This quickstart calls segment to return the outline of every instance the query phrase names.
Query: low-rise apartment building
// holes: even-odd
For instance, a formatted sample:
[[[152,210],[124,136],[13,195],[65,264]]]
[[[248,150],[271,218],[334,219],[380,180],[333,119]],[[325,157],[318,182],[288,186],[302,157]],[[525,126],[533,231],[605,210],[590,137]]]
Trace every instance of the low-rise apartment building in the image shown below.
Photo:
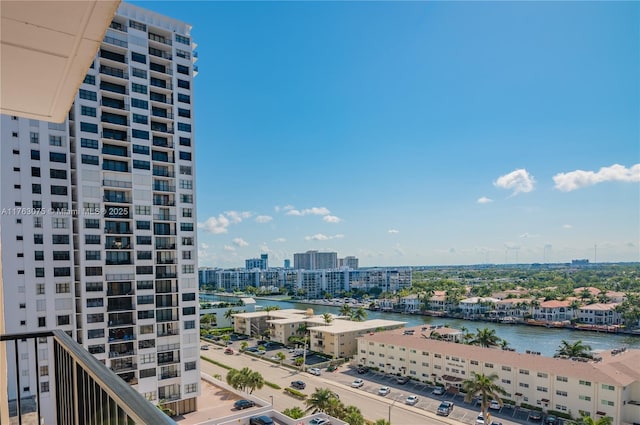
[[[262,311],[250,313],[240,313],[234,315],[234,332],[252,336],[268,335],[271,340],[287,345],[290,337],[294,336],[300,338],[308,337],[310,350],[340,358],[350,357],[356,354],[357,346],[357,338],[368,333],[405,327],[405,322],[377,319],[358,322],[343,319],[337,316],[332,316],[331,321],[327,322],[322,315],[314,315],[312,310],[284,309],[285,310]]]
[[[358,339],[356,362],[386,372],[443,385],[452,391],[460,389],[464,380],[471,378],[471,372],[499,375],[496,383],[506,390],[505,400],[510,400],[517,405],[526,404],[539,407],[545,411],[558,411],[577,417],[583,412],[595,417],[610,416],[615,424],[630,424],[640,419],[640,354],[640,350],[616,350],[600,353],[595,361],[582,361],[547,357],[529,353],[521,353],[423,338],[419,326],[414,333],[398,330],[364,335]]]

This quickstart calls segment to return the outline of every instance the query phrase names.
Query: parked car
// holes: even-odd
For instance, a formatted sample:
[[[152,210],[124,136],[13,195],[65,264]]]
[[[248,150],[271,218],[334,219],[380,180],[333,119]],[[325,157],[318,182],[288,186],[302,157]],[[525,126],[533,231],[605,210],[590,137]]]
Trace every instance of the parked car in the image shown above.
[[[307,370],[309,373],[316,376],[320,376],[321,374],[321,370],[318,368],[311,368]]]
[[[331,423],[329,419],[325,418],[314,418],[310,420],[308,424],[311,425],[330,425]]]
[[[207,345],[203,345],[199,348],[202,350],[209,350],[209,346]]]
[[[227,348],[224,350],[224,354],[234,354],[234,350],[231,348]]]
[[[354,388],[359,388],[363,386],[364,385],[364,381],[361,379],[357,379],[353,381],[351,385]]]
[[[234,404],[234,408],[238,410],[242,410],[248,408],[254,407],[256,403],[250,400],[242,399],[237,401]]]
[[[495,400],[491,400],[489,407],[489,409],[494,410],[500,410],[501,408],[501,406],[499,402]]]
[[[357,373],[362,374],[366,373],[368,372],[368,368],[364,366],[361,366],[357,368]]]
[[[432,391],[432,394],[437,395],[442,395],[446,392],[445,391],[444,387],[443,387],[437,386],[439,387],[435,387]]]
[[[413,405],[417,404],[418,400],[419,400],[417,396],[413,395],[411,395],[406,398],[405,403],[408,405]]]
[[[290,385],[292,388],[302,390],[306,388],[306,384],[302,381],[298,380],[296,381],[292,381]]]
[[[541,412],[537,411],[531,411],[528,416],[528,420],[533,421],[540,421],[542,420],[542,416]]]
[[[545,419],[544,422],[545,424],[550,425],[554,425],[558,422],[556,417],[552,415],[548,415]]]
[[[410,378],[405,376],[401,376],[403,377],[398,377],[396,380],[397,384],[403,385],[409,382]]]
[[[452,411],[454,406],[453,402],[447,401],[443,401],[439,406],[436,411],[437,415],[444,416],[448,416]]]
[[[252,425],[274,425],[274,421],[270,417],[265,415],[260,415],[262,416],[255,416],[250,418],[249,420],[249,424]]]
[[[386,396],[387,395],[390,393],[390,388],[387,386],[382,386],[378,391],[378,395]]]
[[[482,414],[478,414],[476,418],[475,423],[477,425],[483,425],[485,424],[483,415]]]

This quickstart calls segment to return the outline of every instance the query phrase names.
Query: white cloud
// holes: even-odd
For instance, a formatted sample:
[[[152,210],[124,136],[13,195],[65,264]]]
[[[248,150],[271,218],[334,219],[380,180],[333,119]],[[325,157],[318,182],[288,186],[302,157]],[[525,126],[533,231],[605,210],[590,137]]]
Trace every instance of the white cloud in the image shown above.
[[[211,233],[217,234],[226,233],[228,232],[228,226],[231,224],[228,218],[221,214],[217,217],[209,217],[206,221],[202,223],[198,223],[198,228],[200,228]]]
[[[273,218],[271,216],[263,215],[259,215],[255,217],[255,221],[259,223],[266,223],[270,222]]]
[[[331,215],[325,215],[322,220],[328,223],[338,223],[342,221],[339,217]]]
[[[311,236],[307,236],[303,239],[307,240],[311,240],[322,241],[333,239],[340,239],[344,237],[345,236],[341,234],[337,234],[332,236],[319,233]]]
[[[286,215],[298,216],[313,215],[318,215],[325,216],[330,214],[330,210],[324,207],[314,207],[301,210],[296,209],[291,206],[287,210]]]
[[[485,204],[493,202],[493,200],[487,197],[479,197],[481,198],[477,199],[477,203],[481,204]]]
[[[607,167],[603,167],[597,172],[591,171],[577,170],[566,173],[559,173],[554,176],[555,188],[563,192],[567,192],[605,182],[640,182],[640,164],[636,164],[629,168],[618,164]]]
[[[222,248],[226,251],[233,252],[235,251],[235,247],[228,245],[224,245],[224,248]]]
[[[562,227],[565,229],[570,229],[574,227],[570,224],[564,224]]]
[[[242,219],[250,218],[252,214],[249,212],[228,211],[224,213],[232,223],[236,224],[241,222],[244,220]]]
[[[245,241],[241,238],[234,238],[233,241],[234,244],[240,247],[248,246],[249,244],[249,243]]]
[[[523,233],[524,234],[519,235],[519,238],[527,239],[530,238],[536,238],[540,236],[536,234],[531,234],[527,232]]]
[[[398,230],[394,229],[389,229],[388,232],[390,234],[398,234],[399,232]]]
[[[201,243],[200,244],[200,249],[204,250],[209,249],[209,245],[203,242]]]
[[[526,193],[530,192],[534,189],[535,181],[534,177],[528,173],[525,169],[519,169],[505,175],[499,177],[494,183],[495,186],[499,188],[513,190],[512,196],[521,193]]]
[[[282,243],[286,242],[286,238],[281,238],[283,237],[274,239],[274,242],[281,243]]]

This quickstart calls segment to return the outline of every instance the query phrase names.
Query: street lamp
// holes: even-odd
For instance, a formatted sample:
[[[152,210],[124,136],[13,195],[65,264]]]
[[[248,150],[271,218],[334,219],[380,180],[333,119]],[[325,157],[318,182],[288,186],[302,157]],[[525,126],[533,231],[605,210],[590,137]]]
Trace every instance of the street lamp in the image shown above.
[[[391,410],[393,406],[394,406],[398,399],[400,399],[404,396],[401,394],[389,405],[388,414],[388,421],[389,425],[391,424]]]
[[[273,410],[274,406],[274,402],[273,395],[268,396],[270,397],[271,401],[271,407]]]

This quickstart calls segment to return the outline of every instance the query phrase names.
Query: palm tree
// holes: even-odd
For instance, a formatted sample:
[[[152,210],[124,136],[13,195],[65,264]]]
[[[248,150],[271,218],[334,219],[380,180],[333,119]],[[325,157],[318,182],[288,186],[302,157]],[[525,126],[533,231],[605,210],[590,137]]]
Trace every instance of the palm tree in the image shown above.
[[[317,388],[312,395],[304,401],[307,407],[306,412],[310,412],[314,413],[321,412],[326,412],[329,407],[330,407],[332,399],[337,400],[334,393],[330,389],[326,388]]]
[[[260,373],[256,371],[253,371],[247,367],[246,367],[241,370],[231,369],[227,374],[226,379],[227,383],[235,389],[246,392],[248,389],[250,394],[256,389],[261,389],[264,385],[264,379]]]
[[[351,425],[364,425],[365,421],[363,416],[359,408],[355,406],[350,405],[345,408],[344,415],[340,418],[346,422]]]
[[[249,345],[247,341],[243,341],[241,344],[240,349],[242,351],[246,350],[246,347],[247,349]]]
[[[583,415],[578,419],[576,423],[578,425],[611,425],[613,421],[611,417],[605,416],[595,419],[587,415]]]
[[[345,303],[345,304],[342,305],[340,309],[340,315],[343,316],[350,317],[352,312],[352,307]]]
[[[358,308],[352,311],[350,316],[350,320],[360,322],[366,319],[367,315],[367,314],[366,310],[362,307],[358,307]]]
[[[509,347],[509,342],[507,340],[503,339],[502,339],[500,343],[500,346],[502,350],[507,350]]]
[[[477,329],[477,332],[473,340],[469,341],[471,345],[478,345],[482,347],[492,347],[500,345],[501,338],[496,335],[496,331],[485,327],[484,329]]]
[[[280,362],[281,366],[282,364],[286,358],[286,355],[282,352],[280,351],[276,353],[276,357]]]
[[[170,417],[174,416],[175,415],[175,411],[168,407],[167,404],[166,400],[160,400],[157,406],[163,413]]]
[[[323,315],[322,316],[325,323],[325,324],[329,324],[332,322],[333,318],[333,316],[329,313],[323,313]]]
[[[580,340],[571,343],[566,340],[562,340],[560,345],[556,352],[556,356],[562,356],[582,358],[592,358],[591,350],[591,346],[585,344]]]
[[[296,407],[288,408],[282,411],[283,414],[292,418],[293,419],[299,419],[305,416],[305,412],[299,407],[295,406]]]
[[[239,311],[233,309],[229,309],[225,312],[224,317],[224,318],[228,320],[232,320],[233,319],[233,315],[239,312]]]
[[[500,396],[506,394],[505,390],[494,382],[498,379],[498,375],[494,373],[488,376],[481,373],[477,373],[471,370],[471,379],[463,381],[462,385],[463,391],[466,393],[464,401],[470,403],[478,394],[481,398],[481,410],[483,417],[491,398],[495,400],[502,406],[503,402]]]

